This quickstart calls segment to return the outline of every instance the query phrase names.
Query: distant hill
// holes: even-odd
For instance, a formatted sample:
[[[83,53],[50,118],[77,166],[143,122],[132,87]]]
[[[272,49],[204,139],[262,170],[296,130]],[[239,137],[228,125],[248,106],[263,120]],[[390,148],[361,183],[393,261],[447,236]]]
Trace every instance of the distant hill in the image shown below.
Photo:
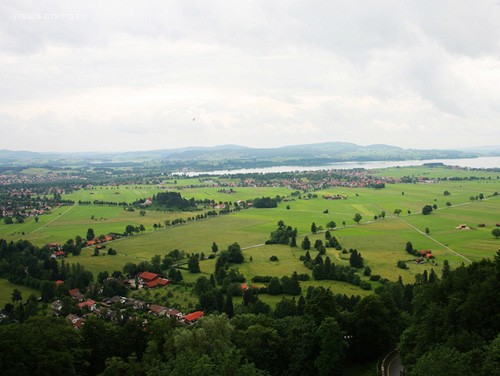
[[[336,162],[352,161],[399,160],[413,160],[467,158],[471,158],[483,155],[490,155],[496,150],[500,151],[500,147],[472,148],[468,150],[408,149],[382,144],[362,146],[346,142],[327,142],[314,144],[294,145],[272,148],[254,148],[236,145],[223,145],[212,147],[191,147],[142,151],[118,152],[111,153],[103,152],[48,153],[21,151],[0,150],[0,164],[5,165],[44,164],[62,165],[76,161],[86,164],[106,164],[156,161],[160,161],[170,167],[174,166],[183,168],[197,166],[203,169],[220,168],[228,168],[257,167],[283,165],[318,165]]]
[[[498,145],[489,145],[487,146],[474,147],[466,148],[461,148],[460,150],[465,152],[476,153],[486,156],[500,156],[500,146]]]

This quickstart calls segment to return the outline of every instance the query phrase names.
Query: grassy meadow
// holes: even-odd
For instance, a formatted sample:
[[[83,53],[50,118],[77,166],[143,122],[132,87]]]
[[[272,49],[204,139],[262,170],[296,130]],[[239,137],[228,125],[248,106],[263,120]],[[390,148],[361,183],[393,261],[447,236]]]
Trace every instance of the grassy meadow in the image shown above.
[[[11,299],[13,290],[16,289],[20,291],[24,302],[28,297],[32,294],[40,298],[40,292],[25,286],[14,284],[5,279],[0,278],[0,306],[3,307],[8,303],[12,303]]]
[[[238,267],[248,280],[255,275],[284,276],[294,272],[311,273],[298,258],[306,253],[299,248],[304,235],[308,235],[313,245],[316,239],[324,239],[325,233],[310,234],[312,222],[326,230],[327,221],[336,221],[337,228],[330,231],[345,249],[356,248],[374,273],[395,281],[400,275],[404,282],[413,282],[416,274],[434,268],[439,275],[444,260],[448,260],[453,268],[467,261],[453,252],[454,251],[473,261],[492,256],[500,249],[500,240],[493,237],[490,232],[500,220],[500,196],[492,196],[496,192],[500,192],[500,181],[495,173],[422,167],[381,169],[377,174],[388,176],[466,177],[475,175],[483,180],[408,184],[389,184],[383,189],[337,187],[313,192],[319,197],[308,199],[302,198],[280,203],[277,208],[267,209],[254,208],[217,217],[154,230],[152,225],[177,218],[195,216],[202,212],[170,212],[145,209],[147,215],[141,216],[138,209],[131,213],[120,207],[94,206],[66,206],[53,210],[52,214],[41,216],[38,224],[31,218],[22,224],[0,225],[0,236],[9,240],[24,238],[38,245],[53,242],[62,243],[78,235],[84,237],[88,228],[93,228],[96,235],[112,232],[122,233],[127,225],[144,225],[146,232],[108,243],[119,252],[116,256],[105,255],[93,257],[93,249],[84,249],[80,256],[67,258],[67,262],[78,262],[94,273],[121,269],[125,263],[147,260],[157,254],[162,256],[174,249],[209,255],[213,241],[222,249],[237,241],[244,248],[245,262]],[[291,190],[284,188],[234,188],[235,194],[218,193],[215,187],[188,188],[194,184],[214,184],[197,178],[179,179],[175,185],[185,198],[206,199],[231,202],[265,196],[289,195]],[[149,185],[87,188],[64,196],[65,199],[88,201],[97,200],[120,202],[130,202],[151,196],[165,189]],[[280,220],[298,230],[298,249],[280,245],[263,245]],[[436,256],[436,265],[427,262],[419,265],[409,261],[405,270],[397,268],[397,261],[407,261],[414,258],[405,252],[405,245],[409,240],[417,250],[431,250]],[[311,280],[301,283],[304,291],[309,285],[330,287],[334,292],[363,295],[369,293],[347,283]],[[333,263],[348,265],[347,255],[338,250],[326,249]],[[200,262],[201,272],[208,276],[214,269],[214,259]],[[437,205],[438,209],[425,216],[420,213],[424,205]],[[324,200],[322,195],[344,195],[347,200]],[[200,276],[183,271],[184,279],[192,283]],[[282,297],[266,297],[272,306]],[[359,225],[353,219],[356,212],[363,216]],[[278,256],[279,262],[269,262],[270,255]],[[485,200],[469,200],[483,193]],[[458,224],[466,224],[468,229],[458,230]],[[391,214],[397,209],[401,210],[400,217]],[[164,186],[174,185],[170,178]],[[386,214],[384,220],[379,216],[383,210]],[[445,196],[443,191],[449,191],[450,195]],[[483,222],[486,227],[478,228]],[[430,234],[424,234],[427,227]],[[312,258],[317,252],[311,251]],[[373,289],[378,285],[372,282]]]

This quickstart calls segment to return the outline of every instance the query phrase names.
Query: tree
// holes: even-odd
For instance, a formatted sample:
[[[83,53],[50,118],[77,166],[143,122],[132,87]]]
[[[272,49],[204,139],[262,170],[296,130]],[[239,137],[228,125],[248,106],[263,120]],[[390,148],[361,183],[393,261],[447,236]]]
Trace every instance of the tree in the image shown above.
[[[448,260],[444,260],[443,264],[442,273],[442,277],[443,279],[448,277],[450,273],[450,269],[449,262]]]
[[[335,221],[331,220],[333,221],[329,221],[326,225],[326,227],[332,229],[336,227],[336,225]]]
[[[142,210],[139,212],[140,216],[145,216],[146,215],[146,211]]]
[[[401,213],[403,211],[400,209],[395,209],[394,211],[394,215],[395,213],[398,217]]]
[[[344,351],[348,346],[347,342],[343,339],[345,334],[342,330],[338,322],[333,317],[327,317],[317,329],[317,335],[320,339],[320,352],[314,363],[318,371],[317,375],[324,376],[340,376],[342,373],[342,362]]]
[[[94,230],[91,228],[89,228],[87,232],[86,239],[89,241],[93,240],[95,237]]]
[[[125,232],[128,234],[133,234],[131,233],[135,232],[135,227],[132,225],[127,225],[125,229]]]
[[[428,215],[432,213],[433,209],[431,205],[425,205],[422,209],[422,214],[424,215]]]
[[[428,234],[430,233],[430,231],[428,227],[425,228],[425,233]]]
[[[227,294],[224,311],[227,315],[230,318],[234,316],[234,310],[232,296],[231,294]]]
[[[309,238],[306,236],[302,242],[301,246],[303,250],[310,250],[311,246],[311,244]]]
[[[228,259],[229,263],[241,263],[244,261],[244,257],[241,248],[237,242],[235,242],[228,247]]]
[[[450,194],[450,192],[446,190],[444,192],[444,196],[449,196]]]
[[[287,299],[284,296],[281,301],[276,304],[276,307],[274,312],[274,316],[279,319],[283,318],[287,316],[296,316],[297,314],[297,308],[295,302],[295,297],[291,300]]]
[[[214,241],[212,245],[211,249],[212,247],[212,252],[215,253],[217,253],[218,249],[218,247],[216,243]]]
[[[41,283],[41,297],[42,301],[47,303],[53,300],[53,299],[56,295],[57,291],[57,287],[55,282],[51,281],[45,281]]]
[[[317,232],[317,228],[315,222],[313,222],[311,226],[311,232],[315,234]]]
[[[492,234],[497,240],[500,236],[500,228],[494,228],[491,233],[492,233]]]
[[[407,253],[411,254],[415,253],[414,252],[413,246],[411,242],[407,242],[406,245],[406,249],[405,249]]]
[[[361,253],[358,253],[356,249],[353,249],[350,256],[349,261],[351,267],[358,268],[362,268],[364,262],[362,256],[361,258]]]
[[[201,271],[199,265],[198,257],[196,255],[192,255],[189,260],[188,263],[188,270],[192,273],[200,273]]]
[[[272,277],[267,287],[268,293],[271,295],[277,295],[281,293],[282,291],[282,287],[280,282],[278,278],[276,277]]]
[[[358,225],[359,223],[360,222],[362,218],[361,214],[357,213],[356,213],[353,219]]]
[[[22,300],[22,296],[21,292],[17,289],[14,289],[11,295],[11,300],[14,304],[15,303]]]
[[[383,210],[380,215],[383,219],[385,218],[386,214],[385,210],[384,212]]]
[[[449,202],[446,202],[446,206],[450,207],[451,206],[452,206],[451,202],[447,201]]]

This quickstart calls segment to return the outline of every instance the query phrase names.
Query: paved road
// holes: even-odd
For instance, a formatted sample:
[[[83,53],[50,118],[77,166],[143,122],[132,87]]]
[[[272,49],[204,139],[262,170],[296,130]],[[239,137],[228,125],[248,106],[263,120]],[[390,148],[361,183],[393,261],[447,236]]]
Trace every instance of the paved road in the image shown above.
[[[401,364],[401,360],[398,353],[395,353],[392,357],[387,360],[387,362],[386,375],[382,375],[385,376],[400,376],[404,370],[404,366]]]

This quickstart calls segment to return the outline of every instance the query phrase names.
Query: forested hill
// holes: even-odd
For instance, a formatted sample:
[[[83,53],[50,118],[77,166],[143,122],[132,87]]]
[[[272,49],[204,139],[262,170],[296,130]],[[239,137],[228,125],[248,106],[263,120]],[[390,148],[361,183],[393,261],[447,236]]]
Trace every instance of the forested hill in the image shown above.
[[[452,375],[498,375],[500,368],[500,250],[494,260],[484,260],[466,267],[463,266],[449,273],[444,271],[442,280],[420,285],[416,290],[413,300],[412,324],[403,332],[400,343],[400,354],[408,370],[407,375],[413,376],[439,375],[443,376]]]
[[[253,148],[235,145],[225,145],[213,147],[191,147],[172,149],[115,153],[111,152],[67,153],[41,153],[21,151],[0,150],[0,164],[25,163],[60,163],[66,161],[84,161],[98,163],[162,160],[169,164],[191,165],[200,161],[209,161],[220,165],[227,161],[231,161],[245,167],[252,165],[259,166],[296,163],[306,165],[345,161],[396,160],[454,158],[467,158],[483,155],[479,152],[471,151],[425,149],[405,149],[398,147],[380,144],[364,146],[343,142],[327,142],[315,144],[296,145],[273,148]]]

